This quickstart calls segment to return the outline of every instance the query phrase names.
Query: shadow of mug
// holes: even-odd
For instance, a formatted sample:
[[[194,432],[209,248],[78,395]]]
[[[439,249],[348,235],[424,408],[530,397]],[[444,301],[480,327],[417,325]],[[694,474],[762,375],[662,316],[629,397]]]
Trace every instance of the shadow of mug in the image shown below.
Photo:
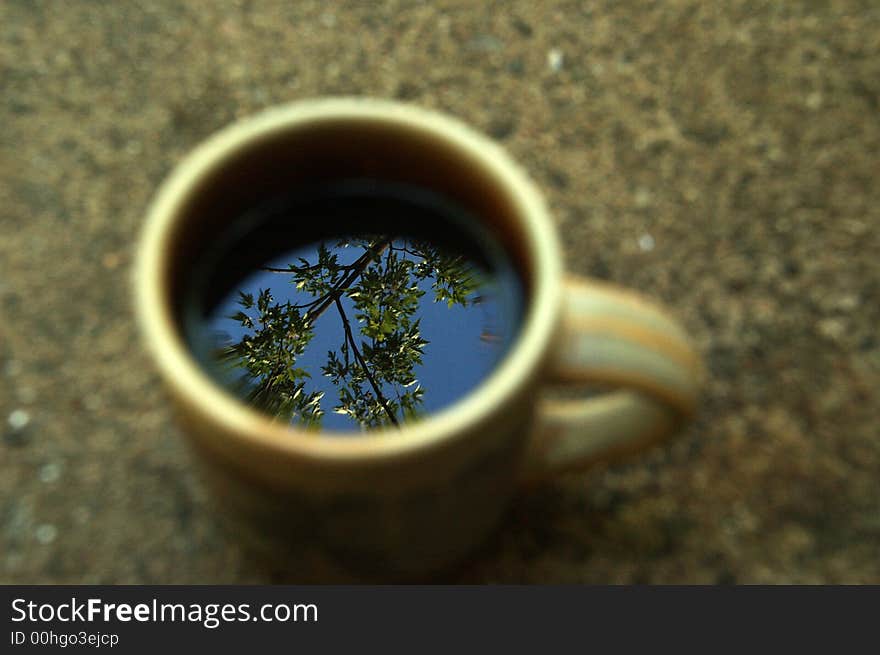
[[[147,347],[175,403],[185,435],[226,527],[289,580],[390,582],[420,579],[453,566],[487,537],[520,486],[566,470],[637,452],[673,434],[695,409],[703,365],[682,328],[666,310],[639,295],[607,283],[564,275],[561,246],[541,195],[522,170],[496,144],[452,118],[404,104],[365,98],[327,98],[292,103],[231,125],[195,149],[164,182],[151,205],[139,246],[135,273],[136,309]],[[425,188],[449,198],[480,219],[507,251],[524,283],[526,307],[519,335],[502,361],[476,389],[450,407],[396,430],[377,429],[353,438],[331,439],[271,420],[218,386],[192,357],[181,332],[179,308],[188,273],[219,231],[250,207],[292,188],[355,178],[369,178]],[[609,392],[554,402],[541,399],[540,389],[557,382],[598,385]]]

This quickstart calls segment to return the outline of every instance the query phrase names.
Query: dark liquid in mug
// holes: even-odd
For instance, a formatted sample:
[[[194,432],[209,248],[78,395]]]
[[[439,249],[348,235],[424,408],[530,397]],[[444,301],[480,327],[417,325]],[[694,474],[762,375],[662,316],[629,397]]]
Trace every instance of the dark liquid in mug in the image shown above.
[[[486,232],[477,219],[450,201],[426,190],[369,181],[352,181],[277,198],[239,218],[196,266],[183,308],[185,336],[198,360],[215,380],[251,405],[279,420],[305,428],[347,431],[396,426],[422,418],[461,399],[482,382],[499,363],[517,335],[523,309],[523,287],[506,253]]]

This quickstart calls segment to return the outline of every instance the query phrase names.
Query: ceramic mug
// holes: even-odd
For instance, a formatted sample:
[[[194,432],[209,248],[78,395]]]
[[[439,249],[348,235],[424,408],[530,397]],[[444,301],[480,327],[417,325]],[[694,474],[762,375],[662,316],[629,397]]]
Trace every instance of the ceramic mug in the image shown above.
[[[519,484],[645,448],[672,434],[695,409],[702,363],[679,324],[662,308],[639,295],[604,282],[564,275],[562,249],[543,199],[533,183],[499,146],[452,118],[404,104],[364,98],[332,98],[295,102],[235,123],[196,148],[165,181],[149,209],[136,263],[136,307],[146,344],[177,407],[186,436],[224,518],[233,531],[283,569],[319,580],[355,579],[381,581],[418,578],[459,560],[494,528]],[[247,406],[212,381],[190,354],[180,331],[180,300],[190,268],[222,227],[264,199],[301,185],[362,177],[422,186],[449,197],[484,222],[511,256],[526,288],[526,310],[518,337],[496,369],[471,393],[448,408],[399,429],[370,431],[355,438],[333,438],[283,425]],[[541,389],[554,382],[595,385],[608,391],[556,402],[542,398]]]

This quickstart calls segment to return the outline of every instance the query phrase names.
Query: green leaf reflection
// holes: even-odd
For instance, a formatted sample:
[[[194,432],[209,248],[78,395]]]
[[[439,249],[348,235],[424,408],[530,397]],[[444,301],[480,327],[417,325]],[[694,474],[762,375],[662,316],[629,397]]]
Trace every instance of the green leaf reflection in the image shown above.
[[[313,338],[315,322],[326,313],[335,314],[344,335],[336,350],[329,350],[320,372],[331,381],[339,394],[330,411],[347,416],[364,429],[398,424],[416,418],[426,390],[415,376],[429,342],[422,337],[418,312],[420,300],[430,286],[434,302],[464,306],[477,301],[478,273],[464,257],[452,255],[427,242],[411,239],[393,239],[383,236],[365,236],[318,244],[312,258],[300,258],[282,268],[267,267],[262,270],[287,276],[305,302],[279,302],[269,289],[260,289],[256,295],[239,291],[237,303],[240,309],[230,317],[246,331],[238,342],[222,348],[218,356],[225,365],[240,372],[241,391],[251,404],[280,419],[313,428],[320,427],[327,404],[321,391],[310,390],[310,374],[297,363]],[[346,257],[351,263],[340,263],[340,250],[346,248],[355,249],[356,258]]]

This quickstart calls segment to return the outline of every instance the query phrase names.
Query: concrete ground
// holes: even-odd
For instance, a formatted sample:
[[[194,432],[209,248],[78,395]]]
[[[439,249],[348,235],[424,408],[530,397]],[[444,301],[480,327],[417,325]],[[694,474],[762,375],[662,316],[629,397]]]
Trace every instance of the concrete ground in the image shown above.
[[[449,582],[880,583],[880,5],[873,0],[744,0],[436,2],[188,1],[114,2],[3,0],[0,11],[0,583],[236,583],[273,581],[216,528],[132,319],[129,276],[133,245],[152,192],[177,160],[205,136],[231,120],[276,103],[323,94],[363,94],[404,99],[456,115],[502,142],[544,188],[565,241],[570,269],[632,286],[669,304],[695,336],[712,374],[699,418],[678,441],[626,463],[566,477],[519,499],[498,536]]]

